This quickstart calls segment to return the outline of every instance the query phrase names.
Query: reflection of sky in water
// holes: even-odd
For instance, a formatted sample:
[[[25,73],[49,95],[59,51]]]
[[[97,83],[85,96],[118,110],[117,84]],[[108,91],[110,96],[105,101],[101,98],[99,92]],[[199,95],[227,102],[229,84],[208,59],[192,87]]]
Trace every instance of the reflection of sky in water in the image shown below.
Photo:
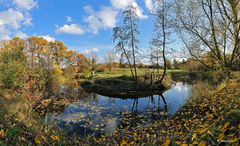
[[[119,119],[122,118],[122,113],[132,113],[137,110],[137,114],[145,120],[150,123],[151,121],[152,113],[157,114],[164,110],[164,103],[160,96],[156,95],[149,97],[141,98],[137,101],[133,99],[129,99],[111,98],[105,96],[90,94],[87,98],[79,99],[79,101],[68,106],[62,114],[58,116],[52,117],[60,122],[60,126],[65,128],[71,133],[75,132],[81,135],[85,134],[102,133],[111,133],[115,129],[118,124]],[[179,82],[172,85],[171,89],[163,93],[163,95],[167,103],[168,114],[171,115],[175,113],[182,106],[189,95],[190,89],[189,85]]]

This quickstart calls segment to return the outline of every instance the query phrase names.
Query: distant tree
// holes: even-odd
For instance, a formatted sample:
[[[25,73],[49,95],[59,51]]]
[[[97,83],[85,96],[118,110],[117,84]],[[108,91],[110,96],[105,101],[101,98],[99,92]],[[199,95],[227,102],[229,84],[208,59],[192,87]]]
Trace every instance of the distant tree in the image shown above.
[[[174,69],[179,69],[179,66],[180,62],[175,59],[177,58],[174,58],[173,63]]]
[[[166,60],[166,65],[168,69],[171,69],[172,67],[173,66],[171,61],[170,60]]]
[[[92,49],[89,49],[85,54],[85,55],[87,59],[87,61],[86,59],[88,69],[91,75],[90,78],[91,76],[91,78],[95,76],[95,74],[98,64],[98,60],[96,52]]]
[[[113,68],[113,64],[116,59],[116,54],[112,51],[114,50],[107,50],[104,56],[104,60],[107,67],[111,70]]]

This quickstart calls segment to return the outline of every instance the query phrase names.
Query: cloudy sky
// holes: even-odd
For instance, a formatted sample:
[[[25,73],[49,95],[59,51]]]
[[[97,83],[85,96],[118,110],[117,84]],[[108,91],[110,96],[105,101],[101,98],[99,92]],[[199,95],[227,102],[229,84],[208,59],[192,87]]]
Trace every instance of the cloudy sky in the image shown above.
[[[152,33],[152,26],[153,19],[151,15],[149,15],[149,10],[153,8],[152,0],[0,0],[0,40],[9,39],[15,36],[25,38],[28,36],[40,36],[44,37],[50,41],[53,40],[59,40],[64,42],[69,47],[67,48],[81,52],[87,49],[93,48],[97,51],[101,57],[107,49],[111,49],[114,45],[111,40],[112,30],[114,27],[122,24],[122,10],[130,3],[137,7],[137,14],[139,18],[139,25],[141,32],[141,47],[146,48]]]

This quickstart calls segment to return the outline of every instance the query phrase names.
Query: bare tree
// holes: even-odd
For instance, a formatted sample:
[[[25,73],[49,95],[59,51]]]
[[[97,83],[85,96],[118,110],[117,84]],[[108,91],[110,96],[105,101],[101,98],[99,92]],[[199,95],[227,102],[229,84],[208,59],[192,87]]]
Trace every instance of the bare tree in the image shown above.
[[[115,45],[116,52],[121,54],[120,62],[124,62],[123,61],[125,57],[129,66],[129,68],[131,72],[132,77],[134,80],[134,75],[132,65],[130,59],[130,51],[126,49],[128,48],[124,47],[126,46],[126,40],[125,35],[123,29],[124,28],[119,27],[115,27],[113,30],[113,42],[116,42],[116,47]]]
[[[158,79],[154,84],[158,83],[162,83],[163,80],[166,74],[167,67],[166,52],[167,40],[170,34],[171,28],[170,22],[170,18],[167,16],[169,15],[167,9],[170,10],[170,3],[166,3],[165,0],[157,0],[156,3],[155,12],[153,12],[156,18],[154,29],[154,36],[150,43],[151,43],[151,50],[152,50],[151,54],[151,58],[156,59],[157,68],[158,72]],[[160,61],[162,57],[164,69],[162,76],[160,77],[159,65],[159,61]]]
[[[184,44],[187,48],[192,56],[201,63],[205,66],[212,69],[217,69],[219,68],[223,70],[230,69],[234,69],[235,63],[239,62],[240,50],[239,31],[240,33],[240,20],[239,22],[240,14],[240,0],[196,0],[194,1],[190,0],[180,1],[176,1],[176,18],[178,23],[176,25],[182,37]],[[205,61],[204,57],[207,54],[217,62],[218,66],[209,66]],[[195,41],[187,41],[189,37],[190,39]],[[197,41],[198,45],[195,44]]]
[[[110,70],[112,69],[113,64],[116,59],[116,54],[112,51],[114,50],[107,50],[104,56],[104,59],[105,63]]]
[[[85,52],[86,60],[88,68],[89,72],[90,70],[91,76],[92,77],[94,77],[95,76],[95,72],[97,68],[98,64],[98,60],[96,52],[94,49],[90,49]]]
[[[138,79],[137,70],[136,61],[137,63],[137,57],[139,49],[138,44],[139,43],[138,36],[140,32],[139,31],[138,25],[137,22],[138,19],[136,9],[137,8],[132,5],[129,5],[123,13],[124,17],[124,21],[123,30],[125,35],[126,43],[131,50],[132,55],[131,56],[133,65],[134,73],[134,77],[136,81]]]

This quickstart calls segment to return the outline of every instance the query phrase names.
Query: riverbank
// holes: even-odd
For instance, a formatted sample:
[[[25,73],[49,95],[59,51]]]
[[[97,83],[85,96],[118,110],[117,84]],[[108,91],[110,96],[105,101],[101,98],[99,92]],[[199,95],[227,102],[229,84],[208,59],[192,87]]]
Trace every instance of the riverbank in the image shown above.
[[[156,121],[156,122],[145,127],[136,127],[132,129],[115,131],[114,135],[110,137],[106,137],[95,140],[91,144],[96,144],[105,145],[107,144],[114,145],[118,144],[123,145],[147,144],[164,145],[180,145],[184,144],[201,145],[201,146],[208,145],[240,145],[240,136],[239,138],[240,130],[240,80],[238,76],[238,80],[234,77],[236,79],[227,81],[226,83],[221,85],[212,93],[210,95],[194,98],[190,101],[179,111],[172,118],[161,121]]]
[[[0,145],[32,145],[36,144],[45,145],[119,145],[139,145],[143,144],[148,145],[180,145],[184,144],[201,145],[239,145],[240,123],[240,80],[239,73],[234,73],[231,79],[224,82],[211,92],[201,96],[195,96],[183,106],[181,110],[176,113],[172,118],[154,122],[142,127],[136,127],[125,129],[117,129],[112,136],[91,137],[82,138],[75,136],[70,137],[50,123],[44,121],[44,118],[40,118],[36,113],[32,112],[29,116],[25,116],[25,120],[28,117],[30,121],[23,121],[17,118],[16,115],[9,115],[8,111],[0,109]],[[0,103],[5,103],[4,107],[7,109],[9,105],[4,101]],[[208,87],[204,85],[200,90]],[[47,101],[42,103],[45,104],[49,102]]]

